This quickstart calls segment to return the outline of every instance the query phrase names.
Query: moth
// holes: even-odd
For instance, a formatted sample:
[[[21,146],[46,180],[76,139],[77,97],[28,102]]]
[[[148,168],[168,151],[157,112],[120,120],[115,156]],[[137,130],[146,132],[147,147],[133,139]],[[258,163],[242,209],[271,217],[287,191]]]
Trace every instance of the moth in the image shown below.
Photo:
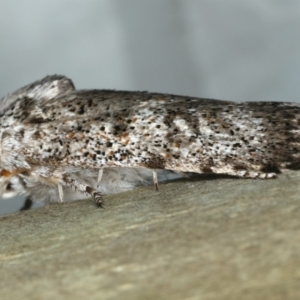
[[[123,179],[133,174],[135,185],[137,175],[148,180],[152,177],[156,186],[159,180],[159,176],[164,170],[181,174],[186,172],[226,174],[244,178],[272,179],[285,169],[300,169],[300,134],[299,130],[300,118],[300,105],[295,103],[275,102],[244,102],[244,103],[156,93],[107,90],[76,90],[71,80],[63,76],[53,75],[27,86],[4,98],[0,116],[0,159],[1,177],[0,192],[5,194],[11,186],[15,193],[25,193],[35,201],[58,198],[62,202],[71,191],[76,191],[94,199],[98,206],[103,206],[103,193],[106,187],[105,178],[114,174],[122,174]]]

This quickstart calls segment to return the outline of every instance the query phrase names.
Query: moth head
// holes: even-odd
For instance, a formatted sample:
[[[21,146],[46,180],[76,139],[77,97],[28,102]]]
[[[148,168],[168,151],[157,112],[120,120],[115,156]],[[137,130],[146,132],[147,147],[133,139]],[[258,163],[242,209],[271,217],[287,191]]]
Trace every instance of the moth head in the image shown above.
[[[27,190],[23,180],[20,176],[16,175],[9,177],[2,175],[0,177],[0,196],[2,199],[6,199],[14,197],[21,194],[26,194]]]

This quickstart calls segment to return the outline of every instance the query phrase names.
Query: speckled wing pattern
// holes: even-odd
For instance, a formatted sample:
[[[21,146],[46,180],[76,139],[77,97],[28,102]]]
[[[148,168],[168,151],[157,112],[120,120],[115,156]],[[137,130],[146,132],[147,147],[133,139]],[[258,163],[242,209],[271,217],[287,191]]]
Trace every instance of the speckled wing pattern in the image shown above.
[[[60,96],[41,101],[33,96],[19,96],[2,110],[0,117],[0,166],[4,175],[9,178],[17,174],[29,180],[57,187],[62,199],[63,187],[72,187],[93,197],[98,205],[102,206],[102,197],[100,191],[80,181],[74,174],[85,170],[102,171],[108,168],[129,168],[162,169],[180,172],[211,173],[219,173],[248,178],[273,178],[283,169],[298,169],[300,165],[299,150],[300,137],[299,133],[300,113],[300,106],[294,103],[272,102],[247,102],[243,103],[154,93],[105,90],[74,90]]]

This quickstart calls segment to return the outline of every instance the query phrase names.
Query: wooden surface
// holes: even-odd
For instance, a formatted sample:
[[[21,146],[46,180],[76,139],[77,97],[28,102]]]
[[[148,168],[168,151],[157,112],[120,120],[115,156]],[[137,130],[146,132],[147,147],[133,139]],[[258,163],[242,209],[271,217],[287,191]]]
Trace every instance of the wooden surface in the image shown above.
[[[97,209],[91,201],[80,201],[62,205],[56,204],[49,207],[0,217],[0,299],[173,299],[300,299],[300,172],[289,172],[282,175],[278,179],[269,181],[233,179],[210,176],[159,185],[160,191],[156,192],[150,187],[106,197],[106,209]]]

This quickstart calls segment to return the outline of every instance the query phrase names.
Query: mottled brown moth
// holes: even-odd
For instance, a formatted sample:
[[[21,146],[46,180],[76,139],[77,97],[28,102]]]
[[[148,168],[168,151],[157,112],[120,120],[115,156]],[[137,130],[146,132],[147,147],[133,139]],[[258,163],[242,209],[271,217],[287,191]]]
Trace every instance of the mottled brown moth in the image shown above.
[[[146,182],[153,177],[155,185],[173,172],[182,173],[186,172],[226,174],[239,177],[267,179],[274,178],[282,171],[288,169],[299,169],[300,163],[299,153],[300,143],[300,104],[280,102],[246,102],[242,103],[156,93],[108,90],[76,90],[71,80],[63,76],[54,75],[35,82],[18,90],[2,99],[0,118],[0,191],[3,196],[10,192],[23,194],[35,201],[40,200],[49,202],[59,200],[80,198],[81,193],[94,199],[98,207],[103,205],[102,193],[125,190]]]

